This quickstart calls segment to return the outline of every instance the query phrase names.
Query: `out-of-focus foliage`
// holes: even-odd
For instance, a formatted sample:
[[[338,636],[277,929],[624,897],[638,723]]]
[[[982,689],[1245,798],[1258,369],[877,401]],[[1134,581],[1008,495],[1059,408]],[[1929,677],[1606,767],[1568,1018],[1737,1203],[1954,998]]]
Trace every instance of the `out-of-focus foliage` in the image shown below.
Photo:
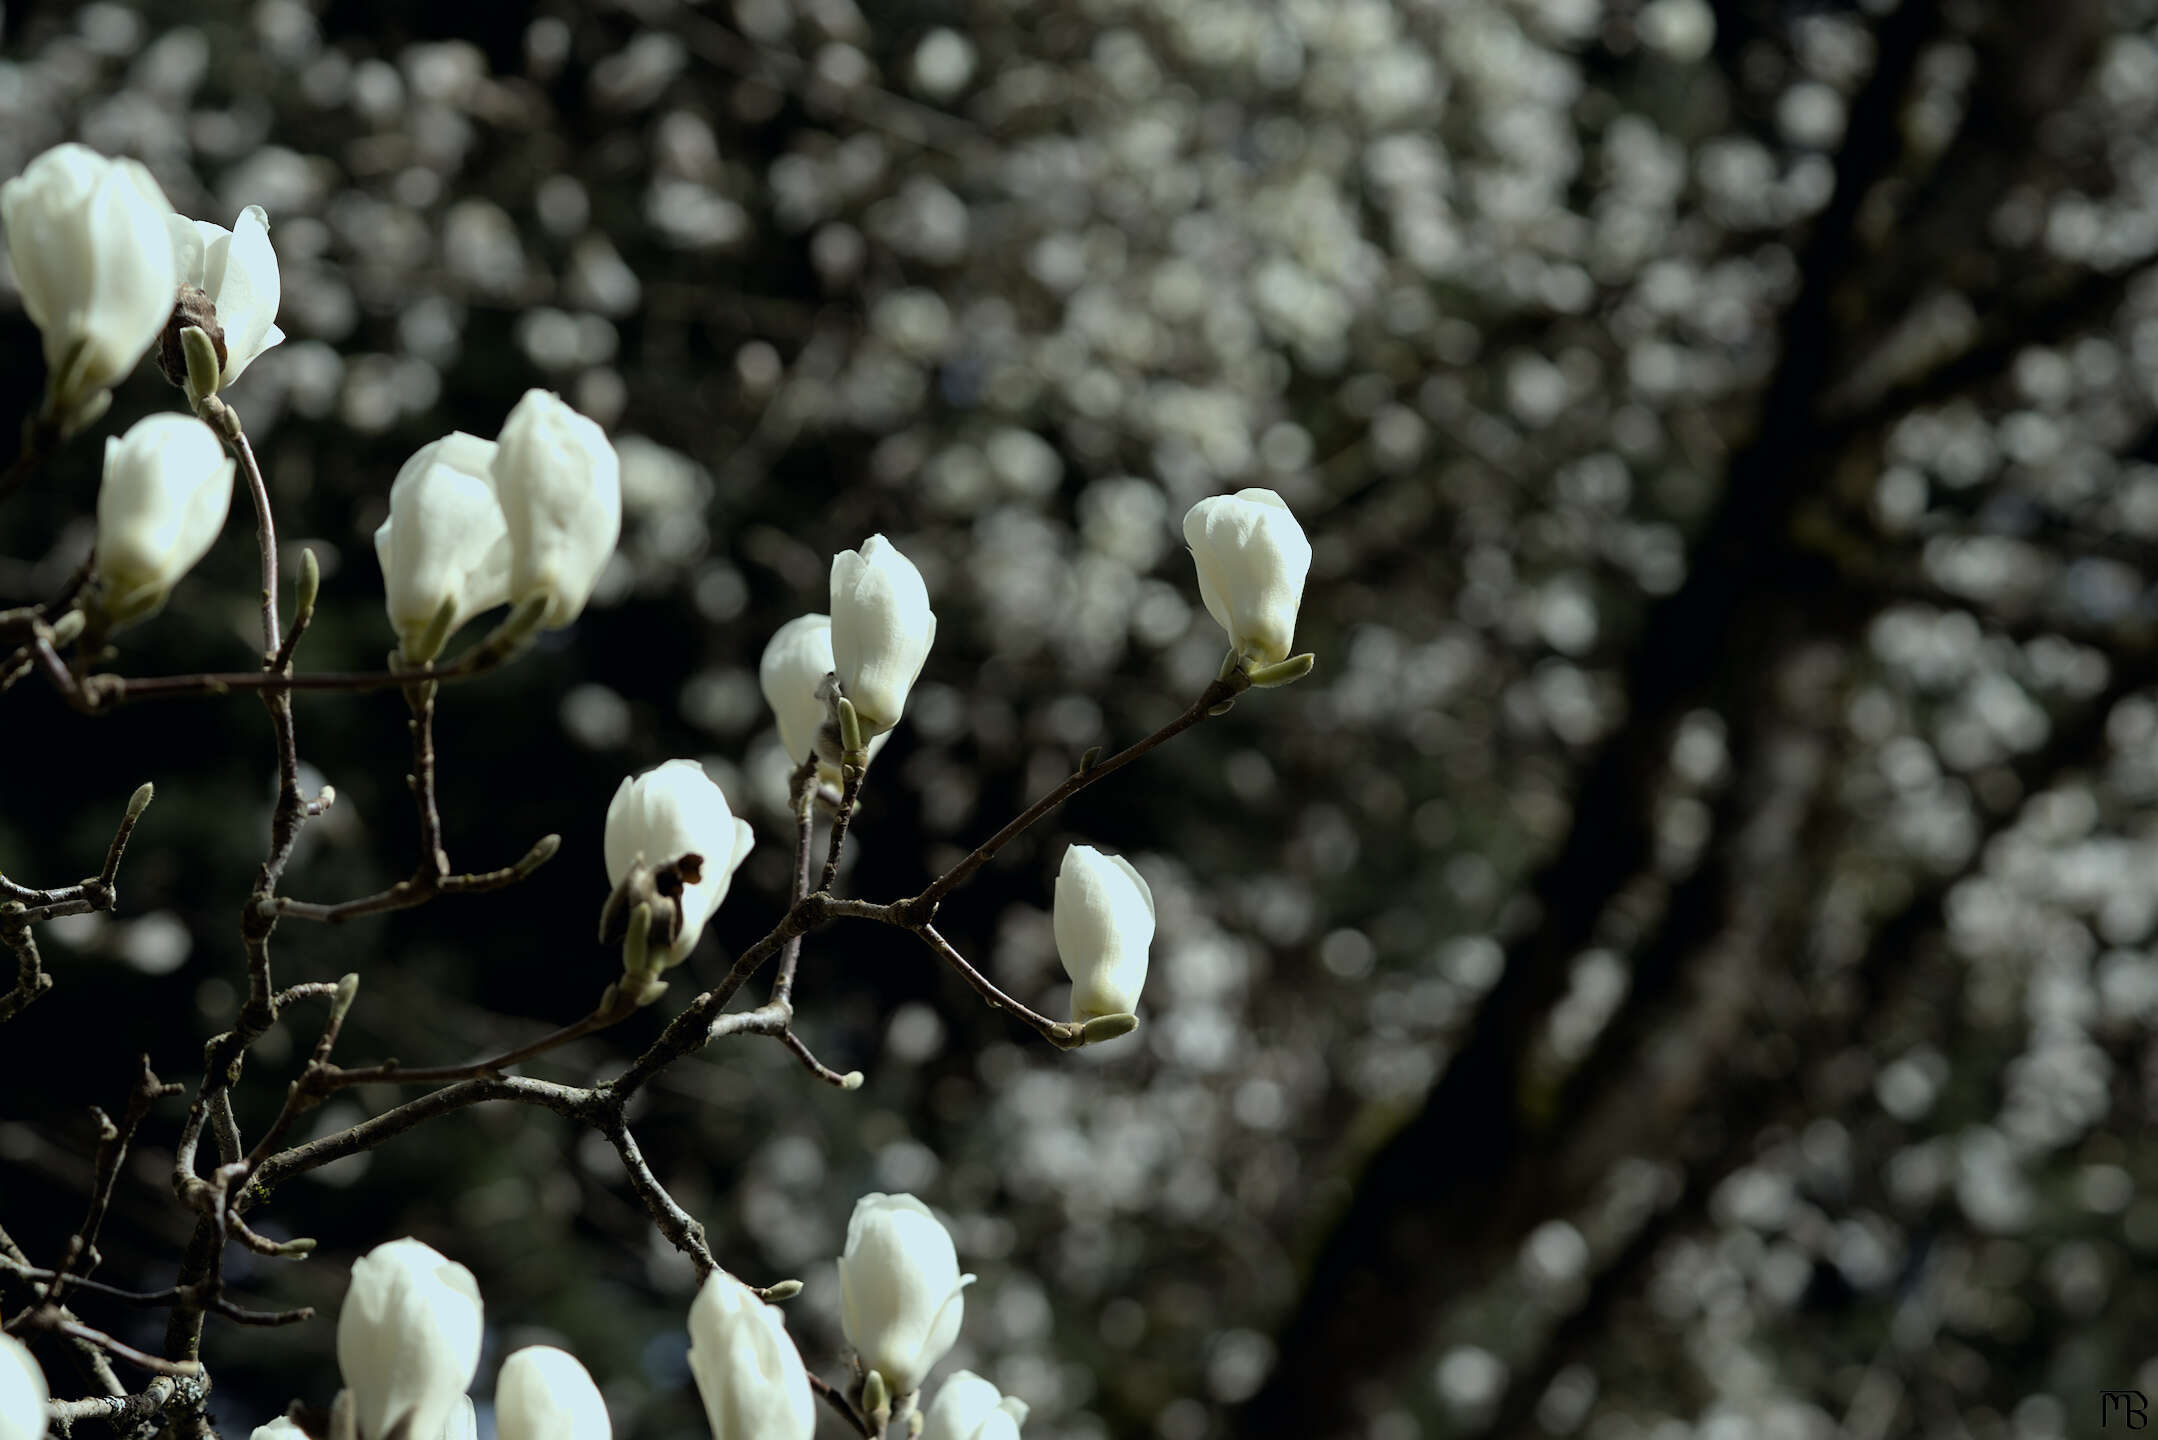
[[[270,212],[289,338],[233,387],[293,545],[313,545],[326,578],[303,666],[369,666],[392,644],[369,540],[399,462],[451,427],[490,435],[526,386],[550,385],[617,436],[627,512],[622,548],[584,619],[511,668],[444,692],[439,729],[451,855],[487,868],[559,829],[564,850],[533,885],[340,929],[282,929],[279,980],[365,977],[342,1053],[446,1064],[583,1013],[613,962],[586,939],[604,892],[599,819],[623,773],[698,755],[761,835],[690,974],[764,931],[787,884],[784,761],[753,671],[770,633],[823,601],[827,557],[881,529],[922,568],[941,620],[936,651],[870,787],[846,884],[871,899],[908,893],[1100,744],[1137,738],[1199,691],[1222,656],[1176,530],[1193,500],[1252,484],[1286,496],[1316,549],[1297,641],[1320,665],[1087,794],[952,898],[942,923],[1015,995],[1062,1012],[1048,899],[1067,840],[1132,854],[1160,920],[1138,1036],[1071,1056],[1047,1052],[893,933],[838,927],[811,938],[797,994],[805,1037],[864,1090],[828,1091],[769,1044],[737,1040],[671,1070],[638,1119],[659,1172],[750,1282],[802,1276],[790,1322],[814,1367],[837,1374],[835,1255],[857,1194],[910,1189],[949,1214],[972,1288],[959,1365],[1032,1405],[1028,1435],[1199,1439],[1293,1414],[1382,1440],[1488,1425],[1607,1437],[2086,1432],[2102,1386],[2158,1388],[2149,1082],[2157,993],[2150,544],[2158,535],[2158,298],[2136,269],[2158,244],[2158,8],[2143,0],[1842,7],[1706,0],[1051,0],[860,7],[852,0],[510,6],[145,0],[10,12],[0,55],[0,175],[63,137],[143,158],[185,213]],[[42,885],[92,870],[128,791],[158,782],[113,922],[49,926],[57,990],[0,1039],[0,1156],[16,1238],[47,1254],[74,1224],[90,1141],[80,1106],[117,1099],[140,1050],[174,1076],[237,1006],[237,916],[268,815],[269,735],[252,701],[190,701],[84,721],[26,682],[0,704],[0,867]],[[690,1270],[646,1224],[607,1146],[538,1111],[476,1109],[287,1187],[258,1220],[325,1245],[300,1267],[233,1254],[232,1284],[267,1303],[335,1305],[352,1253],[409,1230],[474,1268],[488,1299],[490,1357],[549,1338],[586,1361],[627,1437],[698,1433],[683,1355]],[[1520,1114],[1499,1178],[1385,1222],[1475,1283],[1432,1297],[1413,1268],[1289,1333],[1381,1316],[1398,1343],[1366,1362],[1276,1348],[1366,1167],[1496,1013],[1511,1077],[1433,1125]],[[303,760],[341,795],[288,878],[310,900],[378,889],[411,863],[403,710],[394,696],[298,702]],[[120,642],[131,674],[248,664],[253,550],[238,520],[163,616]],[[49,593],[87,552],[97,447],[78,442],[0,511],[0,600]],[[245,1333],[212,1325],[226,1432],[333,1387],[327,1324]],[[105,1242],[107,1279],[160,1286],[185,1235],[152,1122]],[[1594,852],[1613,804],[1649,839],[1643,861],[1597,891],[1526,887],[1541,862]],[[27,402],[41,383],[33,330],[0,305],[0,387]],[[240,1111],[264,1124],[305,1030],[259,1046]],[[1613,752],[1649,757],[1627,797],[1577,788]],[[587,1079],[651,1030],[643,1020],[562,1059]],[[1478,1008],[1534,962],[1554,1004]],[[146,367],[107,425],[174,400]],[[395,1100],[363,1088],[320,1112],[325,1127]],[[115,1313],[117,1331],[154,1345],[155,1318]],[[1874,180],[1839,210],[1838,173]]]

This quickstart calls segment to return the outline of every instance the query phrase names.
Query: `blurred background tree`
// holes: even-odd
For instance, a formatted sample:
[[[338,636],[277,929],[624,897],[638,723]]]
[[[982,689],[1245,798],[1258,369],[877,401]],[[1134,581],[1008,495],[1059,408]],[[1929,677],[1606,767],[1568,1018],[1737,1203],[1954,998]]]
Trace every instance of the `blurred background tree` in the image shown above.
[[[391,645],[370,540],[398,463],[452,427],[490,435],[523,388],[546,384],[609,427],[624,455],[625,540],[592,611],[526,661],[444,694],[438,731],[451,853],[490,866],[558,829],[564,850],[532,885],[343,927],[283,931],[280,980],[365,977],[342,1055],[451,1063],[581,1014],[614,961],[586,940],[604,894],[599,821],[622,774],[698,755],[761,837],[691,974],[764,931],[786,891],[784,767],[753,673],[766,637],[823,598],[828,555],[882,529],[922,566],[942,618],[937,651],[867,794],[848,885],[872,899],[906,894],[1100,744],[1135,739],[1198,693],[1221,656],[1175,526],[1194,499],[1247,484],[1280,490],[1317,549],[1299,637],[1321,667],[1082,797],[952,900],[947,927],[1011,991],[1055,1010],[1052,868],[1070,838],[1132,852],[1160,902],[1155,968],[1136,1038],[1064,1056],[982,1006],[902,935],[846,929],[812,939],[798,991],[804,1035],[864,1090],[828,1091],[772,1046],[741,1042],[672,1068],[640,1117],[656,1169],[750,1280],[803,1277],[790,1323],[826,1374],[838,1346],[832,1258],[861,1191],[913,1189],[950,1216],[975,1287],[955,1357],[1034,1405],[1029,1436],[1777,1436],[2096,1434],[2101,1387],[2158,1390],[2155,1103],[2158,540],[2158,6],[2147,1],[1077,0],[535,4],[143,2],[9,6],[0,22],[0,174],[65,137],[145,159],[184,214],[271,213],[289,337],[231,392],[263,456],[287,536],[324,560],[324,600],[302,664],[368,667]],[[94,869],[127,793],[156,780],[114,917],[48,927],[56,990],[0,1037],[0,1199],[15,1238],[49,1254],[74,1226],[91,1169],[86,1103],[118,1104],[140,1051],[179,1076],[239,1004],[235,909],[260,856],[273,762],[252,702],[187,700],[85,721],[27,682],[0,705],[0,870],[48,885]],[[354,1253],[410,1231],[474,1267],[490,1305],[490,1354],[550,1336],[585,1358],[627,1437],[699,1433],[683,1359],[688,1266],[651,1231],[604,1143],[524,1107],[471,1110],[282,1190],[259,1223],[324,1242],[303,1265],[233,1254],[233,1285],[260,1303],[335,1305]],[[404,712],[393,695],[298,700],[303,761],[342,798],[307,834],[288,891],[341,900],[408,872]],[[253,544],[237,522],[166,614],[121,641],[131,673],[231,667],[254,649]],[[86,554],[99,448],[86,437],[0,511],[0,603],[50,594]],[[226,1434],[334,1388],[329,1323],[209,1336]],[[107,1280],[166,1285],[188,1222],[165,1189],[173,1115],[147,1126],[104,1239]],[[0,381],[22,411],[41,384],[34,333],[0,286]],[[655,1015],[538,1067],[587,1080],[648,1033]],[[238,1098],[251,1131],[282,1099],[277,1033]],[[173,403],[145,366],[106,425]],[[361,1089],[320,1115],[345,1124],[392,1098]],[[96,1317],[154,1347],[154,1314]]]

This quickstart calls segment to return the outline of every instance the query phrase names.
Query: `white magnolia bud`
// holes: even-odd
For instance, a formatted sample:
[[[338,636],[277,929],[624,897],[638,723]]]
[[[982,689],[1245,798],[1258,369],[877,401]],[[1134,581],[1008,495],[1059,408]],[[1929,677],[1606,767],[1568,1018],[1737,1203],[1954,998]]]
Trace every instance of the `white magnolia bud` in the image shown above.
[[[492,470],[510,541],[510,600],[521,603],[537,595],[547,598],[543,626],[558,629],[571,623],[584,607],[619,538],[621,518],[620,459],[599,426],[545,390],[531,389],[512,411],[501,429]]]
[[[785,750],[798,766],[814,752],[831,762],[838,754],[829,706],[822,693],[823,683],[834,671],[830,618],[821,614],[809,614],[788,622],[777,630],[762,655],[759,668],[760,687],[775,716]],[[873,758],[890,736],[888,730],[868,740],[867,753]]]
[[[1057,877],[1053,908],[1053,929],[1060,959],[1073,984],[1072,1015],[1080,1023],[1107,1014],[1135,1014],[1148,969],[1148,954],[1157,921],[1149,885],[1127,859],[1075,843],[1068,847]]]
[[[963,1288],[976,1277],[960,1273],[952,1238],[924,1203],[912,1195],[871,1193],[862,1197],[853,1210],[839,1267],[843,1331],[867,1371],[878,1371],[894,1398],[911,1395],[956,1342],[963,1317]]]
[[[50,1396],[42,1369],[25,1345],[12,1337],[0,1333],[0,1440],[42,1440],[47,1428],[46,1402]]]
[[[500,1366],[495,1391],[495,1415],[497,1440],[611,1440],[611,1422],[602,1396],[584,1366],[571,1354],[550,1346],[529,1346],[511,1353]]]
[[[881,533],[868,538],[859,551],[845,550],[834,557],[831,574],[831,648],[843,693],[857,711],[865,736],[891,730],[901,718],[907,697],[935,640],[936,622],[921,574]]]
[[[814,1402],[805,1367],[785,1328],[782,1313],[733,1277],[715,1270],[705,1281],[692,1304],[689,1317],[689,1364],[704,1405],[714,1440],[811,1440],[816,1428]]]
[[[1184,518],[1184,534],[1195,561],[1200,592],[1208,612],[1227,630],[1233,647],[1246,660],[1268,665],[1286,659],[1290,653],[1300,599],[1313,555],[1308,539],[1281,497],[1274,491],[1249,487],[1231,496],[1214,496],[1196,503]]]
[[[145,417],[121,436],[108,438],[99,496],[95,565],[103,586],[103,604],[108,620],[115,625],[139,619],[161,607],[174,584],[205,555],[223,527],[230,505],[236,466],[213,431],[191,415],[164,413]]]
[[[288,1416],[280,1415],[251,1431],[250,1440],[307,1440],[306,1431]]]
[[[339,1316],[336,1347],[339,1366],[349,1393],[359,1440],[438,1440],[453,1420],[477,1369],[482,1335],[482,1302],[472,1272],[409,1236],[380,1245],[358,1260]]]
[[[1019,1399],[1002,1396],[995,1385],[970,1371],[952,1373],[939,1389],[935,1402],[928,1409],[925,1424],[919,1440],[1016,1440],[1031,1407]]]
[[[678,964],[692,951],[708,920],[725,898],[733,874],[753,847],[754,835],[748,823],[733,816],[724,794],[695,760],[675,759],[620,784],[606,815],[603,851],[610,884],[618,887],[639,859],[655,869],[693,853],[699,857],[698,877],[680,891],[681,923],[666,951],[666,966]]]
[[[176,214],[167,217],[178,285],[200,288],[214,308],[225,352],[218,379],[218,390],[232,384],[255,358],[286,338],[274,321],[282,297],[278,262],[268,236],[268,216],[260,205],[245,206],[231,231],[207,221],[193,221]]]
[[[408,661],[432,660],[459,626],[509,599],[509,539],[492,476],[497,444],[459,431],[420,448],[401,468],[390,490],[390,513],[375,533],[375,548],[384,575],[387,612]]]
[[[172,208],[155,180],[138,161],[109,159],[80,144],[66,143],[43,152],[18,177],[0,185],[0,218],[25,312],[43,333],[45,357],[57,409],[73,410],[123,379],[158,338],[174,308],[176,272],[167,223]]]

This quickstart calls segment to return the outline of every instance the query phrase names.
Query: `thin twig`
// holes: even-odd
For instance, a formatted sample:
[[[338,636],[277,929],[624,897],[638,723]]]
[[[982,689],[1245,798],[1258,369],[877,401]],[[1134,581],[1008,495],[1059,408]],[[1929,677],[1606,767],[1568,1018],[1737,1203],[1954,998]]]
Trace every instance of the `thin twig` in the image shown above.
[[[840,1388],[811,1373],[808,1377],[811,1388],[819,1398],[825,1401],[857,1435],[867,1438],[871,1436],[871,1428]]]
[[[79,1274],[86,1276],[100,1263],[96,1243],[116,1185],[121,1164],[132,1137],[157,1100],[179,1093],[183,1087],[159,1082],[146,1055],[140,1059],[140,1069],[118,1124],[93,1107],[100,1131],[90,1203],[83,1222],[69,1238],[51,1278],[44,1288],[43,1302],[54,1305],[62,1304],[70,1284]]]
[[[827,856],[818,889],[825,892],[831,892],[835,884],[843,845],[852,815],[858,803],[865,772],[861,767],[849,765],[845,772],[841,797],[831,827]]]
[[[934,881],[909,903],[915,919],[925,922],[933,918],[942,898],[967,880],[1004,847],[1070,797],[1149,752],[1207,718],[1249,686],[1248,679],[1239,671],[1212,683],[1188,709],[1167,724],[1126,749],[1078,771],[1021,813]]]
[[[808,895],[814,826],[814,793],[816,788],[817,762],[813,753],[792,775],[790,794],[796,825],[793,873],[790,906],[797,905]],[[796,933],[782,947],[771,998],[776,1003],[791,1003],[793,986],[803,937]]]

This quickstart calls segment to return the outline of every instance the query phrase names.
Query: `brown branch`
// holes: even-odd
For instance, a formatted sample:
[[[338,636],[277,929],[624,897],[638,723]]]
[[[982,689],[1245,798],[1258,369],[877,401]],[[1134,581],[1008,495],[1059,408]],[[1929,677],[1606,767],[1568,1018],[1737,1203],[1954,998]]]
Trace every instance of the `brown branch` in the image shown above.
[[[658,1229],[673,1245],[693,1262],[699,1282],[719,1268],[706,1240],[705,1228],[677,1203],[652,1172],[626,1122],[617,1109],[603,1108],[594,1122],[616,1150],[630,1181]]]
[[[538,840],[527,853],[512,865],[488,872],[435,876],[423,869],[383,891],[348,901],[325,905],[278,896],[262,902],[270,914],[323,923],[342,923],[358,918],[416,907],[438,896],[481,894],[505,888],[527,879],[559,851],[560,835],[551,833]]]
[[[813,1392],[836,1412],[850,1429],[866,1440],[872,1435],[871,1427],[839,1387],[835,1387],[814,1373],[809,1373],[808,1379]]]
[[[489,1076],[614,1025],[634,1014],[638,1008],[634,1001],[618,998],[610,1005],[517,1048],[489,1058],[457,1066],[428,1068],[402,1067],[395,1059],[375,1066],[349,1069],[318,1064],[297,1085],[317,1097],[362,1084],[439,1084]]]
[[[43,1290],[44,1303],[59,1306],[77,1275],[86,1276],[100,1263],[96,1242],[108,1210],[123,1158],[134,1134],[157,1100],[179,1093],[183,1087],[159,1082],[147,1056],[142,1056],[138,1075],[130,1093],[121,1119],[116,1125],[102,1110],[92,1107],[100,1131],[90,1203],[84,1220],[67,1241],[60,1260]]]
[[[790,906],[799,905],[809,892],[809,885],[814,826],[814,794],[817,784],[817,760],[813,753],[792,775],[790,789],[796,829]],[[790,1004],[803,936],[796,934],[783,944],[771,998],[774,1003]]]
[[[47,890],[33,889],[0,876],[0,943],[13,952],[18,962],[16,987],[0,997],[0,1023],[12,1018],[52,987],[52,978],[41,969],[40,957],[30,927],[37,922],[65,915],[113,910],[117,902],[116,877],[128,843],[142,815],[154,795],[154,786],[147,782],[135,790],[111,840],[99,875],[76,885]]]
[[[828,853],[818,888],[826,893],[833,890],[841,857],[843,843],[854,811],[858,803],[865,772],[862,768],[849,765],[845,771],[840,801],[835,812],[829,838]]]
[[[1004,847],[1070,797],[1144,755],[1220,710],[1248,687],[1249,681],[1239,670],[1213,682],[1189,708],[1167,724],[1121,752],[1080,769],[981,844],[908,903],[911,918],[928,923],[944,897],[968,879]]]
[[[77,1420],[99,1420],[109,1422],[119,1434],[129,1434],[137,1427],[157,1421],[169,1406],[198,1407],[205,1402],[208,1392],[207,1378],[200,1375],[181,1377],[162,1375],[153,1377],[140,1392],[47,1403],[46,1413],[53,1426],[64,1436]]]

